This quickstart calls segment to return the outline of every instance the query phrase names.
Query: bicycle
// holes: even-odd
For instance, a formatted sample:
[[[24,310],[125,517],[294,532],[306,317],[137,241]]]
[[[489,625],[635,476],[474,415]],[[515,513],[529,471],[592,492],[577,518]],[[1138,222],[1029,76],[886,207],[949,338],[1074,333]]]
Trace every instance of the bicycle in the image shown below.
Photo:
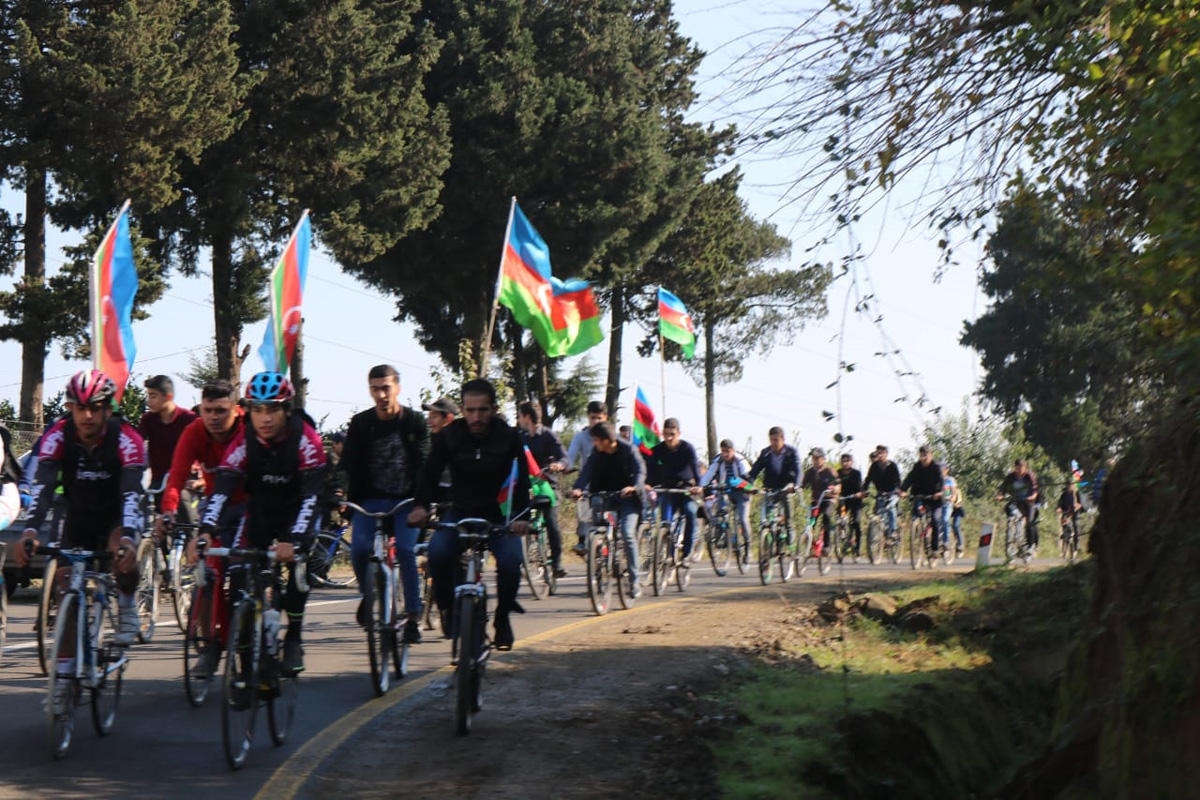
[[[853,558],[853,564],[858,562],[858,555],[855,551],[855,547],[850,526],[850,512],[847,506],[848,498],[839,497],[837,519],[832,539],[833,553],[838,563],[842,564],[847,557]]]
[[[826,492],[822,492],[810,508],[805,527],[799,538],[799,543],[797,561],[797,574],[803,576],[807,570],[809,560],[817,560],[819,575],[827,575],[831,570],[830,547],[825,545],[825,538],[821,523],[823,517],[821,509],[826,497]]]
[[[745,537],[737,535],[737,520],[731,523],[731,501],[727,498],[728,491],[722,487],[716,490],[725,496],[709,511],[710,523],[705,526],[705,548],[715,573],[718,577],[724,577],[727,573],[730,560],[735,560],[739,571],[743,573],[745,568],[742,559],[742,547]]]
[[[630,608],[636,600],[627,567],[627,554],[623,545],[617,542],[618,521],[614,510],[605,510],[601,512],[593,511],[593,524],[589,531],[586,546],[586,574],[589,600],[597,616],[604,616],[611,607],[611,597],[615,584],[621,608]],[[620,491],[589,493],[588,498],[598,497],[606,500],[621,497]]]
[[[1075,511],[1064,513],[1060,512],[1060,555],[1070,563],[1074,562],[1078,556],[1079,550],[1079,532],[1077,515]],[[2,557],[0,557],[0,566],[2,566]],[[0,640],[0,646],[2,646],[2,640]]]
[[[188,602],[188,615],[183,637],[183,654],[185,694],[192,707],[200,707],[205,701],[219,662],[220,654],[227,630],[221,612],[227,601],[224,586],[214,583],[215,574],[204,559],[205,544],[201,540],[197,545],[198,562],[192,569],[194,578],[191,597]],[[212,661],[213,670],[208,674],[196,674],[193,665],[212,648],[216,654]]]
[[[165,552],[166,542],[160,543],[152,536],[144,536],[137,545],[138,584],[135,593],[135,602],[139,619],[138,642],[145,644],[151,641],[156,631],[161,592],[161,582],[167,563]],[[161,495],[165,489],[167,479],[165,475],[158,488],[146,490],[143,501],[148,531],[153,525],[155,498]]]
[[[372,686],[377,697],[384,695],[390,687],[391,674],[388,661],[392,662],[397,680],[407,676],[409,642],[397,632],[400,581],[392,534],[387,528],[385,522],[413,501],[409,498],[399,501],[388,511],[372,512],[348,500],[345,505],[355,512],[375,520],[375,532],[373,548],[365,575],[364,597],[372,617],[366,629]]]
[[[461,736],[469,734],[473,716],[482,709],[482,679],[493,644],[487,634],[487,589],[483,579],[483,570],[489,536],[495,533],[508,534],[508,527],[495,525],[488,520],[477,518],[465,518],[453,523],[439,522],[437,527],[456,531],[460,550],[460,573],[462,577],[455,590],[451,663],[455,666],[456,701],[455,706],[455,734]]]
[[[284,744],[293,721],[298,694],[298,677],[282,670],[279,633],[280,605],[283,588],[280,576],[281,568],[273,550],[213,547],[207,549],[207,554],[216,557],[245,559],[248,563],[233,566],[244,569],[250,585],[241,587],[236,598],[232,597],[227,642],[227,653],[222,689],[222,740],[227,761],[232,769],[240,769],[244,765],[254,733],[259,705],[266,705],[269,731],[275,746]],[[307,591],[304,559],[298,555],[294,567],[297,587],[302,592]]]
[[[112,578],[107,570],[113,558],[111,553],[80,549],[66,549],[53,545],[42,545],[35,552],[46,554],[70,569],[67,586],[60,598],[52,648],[48,662],[48,696],[46,704],[50,753],[55,758],[62,758],[69,748],[74,730],[74,710],[81,702],[83,690],[89,690],[93,726],[99,736],[110,734],[115,721],[127,662],[126,648],[111,641],[106,633],[119,627],[115,606],[110,600],[113,595]]]
[[[933,499],[933,495],[911,495],[915,505],[910,523],[908,541],[911,568],[915,570],[925,563],[931,568],[935,567],[939,558],[948,565],[953,558],[953,552],[934,537],[938,536],[933,517],[933,509],[928,503]]]
[[[874,494],[874,509],[867,524],[867,552],[870,563],[876,565],[882,562],[885,557],[893,564],[898,564],[901,556],[901,539],[894,527],[889,530],[890,522],[895,519],[898,496],[894,491]]]
[[[555,595],[557,588],[557,579],[551,562],[548,532],[543,510],[550,507],[552,500],[543,496],[534,496],[530,498],[531,508],[529,513],[530,533],[524,537],[523,544],[522,573],[533,597],[539,600],[549,595]]]
[[[1004,495],[997,499],[1006,502],[1005,510],[1006,514],[1005,541],[1005,565],[1009,564],[1018,559],[1026,564],[1030,562],[1032,555],[1026,541],[1026,528],[1028,523],[1021,511],[1015,499],[1008,495]]]
[[[357,578],[351,566],[351,544],[348,537],[351,525],[347,522],[332,528],[318,532],[309,553],[308,574],[311,583],[321,587],[334,588],[346,588],[356,585]]]
[[[194,592],[196,579],[196,566],[188,564],[185,556],[187,544],[198,528],[197,523],[174,523],[160,545],[166,550],[165,560],[166,566],[162,573],[160,593],[164,592],[172,596],[172,603],[177,624],[182,632],[186,634],[191,604]]]
[[[670,504],[662,504],[660,522],[655,533],[653,548],[652,571],[654,595],[659,596],[664,593],[667,585],[673,577],[678,592],[682,592],[690,583],[690,559],[682,556],[686,518],[683,513],[676,513],[674,506]],[[661,495],[691,495],[690,489],[653,487],[654,491]],[[695,549],[695,535],[693,541],[693,551]]]
[[[780,580],[785,583],[792,577],[797,561],[791,530],[785,519],[783,504],[787,502],[790,493],[786,490],[769,490],[764,493],[764,508],[760,524],[758,540],[758,559],[760,582],[764,585],[768,585],[772,578],[773,565],[777,562]]]

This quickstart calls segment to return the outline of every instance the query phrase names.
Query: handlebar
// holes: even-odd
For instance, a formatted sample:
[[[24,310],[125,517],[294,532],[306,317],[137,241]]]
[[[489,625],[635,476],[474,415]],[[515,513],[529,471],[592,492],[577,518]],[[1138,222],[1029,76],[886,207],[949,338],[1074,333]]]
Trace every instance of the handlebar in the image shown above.
[[[647,487],[647,488],[654,491],[659,494],[689,495],[693,493],[691,487],[679,488],[677,487],[671,488],[656,486]]]
[[[486,519],[480,518],[464,518],[454,522],[437,522],[436,528],[454,530],[459,536],[474,540],[484,540],[494,533],[512,533],[506,525],[498,525]]]
[[[344,505],[349,508],[368,517],[375,519],[384,519],[393,516],[397,513],[405,506],[413,502],[413,498],[407,498],[397,502],[391,509],[384,511],[372,512],[351,501],[345,501]]]

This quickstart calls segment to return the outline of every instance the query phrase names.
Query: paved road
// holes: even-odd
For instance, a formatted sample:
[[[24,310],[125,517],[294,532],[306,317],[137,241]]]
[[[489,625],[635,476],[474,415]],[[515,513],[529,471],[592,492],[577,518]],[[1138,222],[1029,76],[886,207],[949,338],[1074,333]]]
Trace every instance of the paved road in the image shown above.
[[[450,645],[426,631],[426,642],[411,649],[410,675],[383,698],[374,699],[369,683],[365,642],[352,618],[358,595],[352,590],[313,590],[306,620],[307,671],[301,682],[301,703],[289,743],[272,747],[261,716],[259,738],[241,772],[229,772],[222,753],[219,710],[214,695],[202,709],[192,709],[183,695],[180,631],[174,624],[169,601],[165,601],[155,641],[134,649],[113,734],[102,739],[94,733],[86,708],[78,711],[75,738],[65,759],[54,763],[48,755],[42,705],[47,683],[38,670],[31,627],[36,608],[35,592],[26,588],[10,604],[9,640],[0,664],[0,797],[56,796],[231,797],[272,796],[290,796],[302,780],[320,767],[320,760],[372,718],[405,703],[445,703],[446,727],[451,727],[452,707],[447,693],[424,689],[446,682]],[[514,618],[518,649],[524,637],[551,638],[554,630],[594,619],[584,591],[581,563],[569,564],[575,576],[561,581],[559,595],[541,602],[521,597],[528,614]],[[686,596],[759,585],[757,575],[716,577],[706,562],[695,565]],[[811,568],[803,581],[820,581],[835,589],[840,580],[877,575],[879,568],[853,564],[819,579]],[[683,596],[672,588],[661,598],[643,597],[639,610]],[[914,573],[904,564],[893,569],[899,579]],[[972,566],[959,561],[955,573]]]

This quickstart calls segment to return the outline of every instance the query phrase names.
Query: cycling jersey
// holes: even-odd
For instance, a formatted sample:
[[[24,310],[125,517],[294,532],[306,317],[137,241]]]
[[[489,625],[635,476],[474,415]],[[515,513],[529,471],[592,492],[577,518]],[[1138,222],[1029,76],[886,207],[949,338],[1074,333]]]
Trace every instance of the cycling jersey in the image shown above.
[[[282,439],[267,443],[243,426],[230,444],[217,471],[215,488],[206,507],[201,528],[210,531],[216,528],[222,510],[242,488],[248,498],[248,510],[243,535],[251,547],[266,548],[274,541],[289,541],[305,546],[312,535],[317,515],[317,505],[323,482],[326,459],[320,436],[312,425],[298,412],[287,419]]]
[[[181,493],[189,478],[192,465],[198,462],[202,465],[202,476],[205,486],[204,495],[209,498],[214,492],[216,487],[215,475],[227,451],[241,432],[244,422],[239,414],[230,438],[223,442],[218,442],[208,432],[202,419],[196,419],[185,429],[176,446],[166,487],[163,494],[162,509],[163,513],[173,513],[178,509]],[[229,501],[235,505],[245,502],[245,491],[238,485]]]
[[[42,525],[51,505],[55,489],[61,483],[66,503],[65,545],[97,549],[106,546],[110,532],[117,527],[122,527],[126,536],[137,537],[144,526],[142,478],[146,465],[144,442],[134,428],[121,418],[114,416],[108,420],[101,441],[93,448],[88,448],[79,438],[73,421],[67,416],[54,423],[42,439],[38,454],[38,465],[31,488],[32,500],[28,515],[27,527],[37,529]]]

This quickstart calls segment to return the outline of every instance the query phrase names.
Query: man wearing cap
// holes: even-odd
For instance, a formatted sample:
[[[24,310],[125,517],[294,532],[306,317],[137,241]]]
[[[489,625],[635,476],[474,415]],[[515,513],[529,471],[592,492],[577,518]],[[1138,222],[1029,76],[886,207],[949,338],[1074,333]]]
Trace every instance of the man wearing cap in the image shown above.
[[[860,494],[862,490],[862,473],[854,465],[853,455],[849,453],[843,453],[840,458],[840,467],[837,474],[840,484],[840,495],[844,498],[843,502],[848,514],[848,525],[853,538],[854,557],[857,559],[861,554],[861,512],[863,504]]]
[[[840,487],[838,476],[827,463],[825,450],[815,446],[810,452],[811,464],[802,476],[801,489],[808,488],[811,492],[811,500],[810,509],[819,504],[823,527],[822,541],[819,546],[821,548],[830,546],[830,535],[835,522],[833,517],[837,504],[837,497]]]
[[[375,407],[353,415],[347,430],[343,459],[346,469],[349,499],[371,512],[388,511],[398,500],[413,497],[417,478],[429,454],[430,436],[425,417],[414,409],[402,405],[399,400],[400,376],[394,367],[384,364],[370,368],[367,385]],[[418,577],[415,551],[418,531],[407,523],[407,513],[403,509],[392,517],[396,556],[403,585],[406,620],[403,632],[405,642],[420,642],[421,587]],[[360,589],[365,586],[366,567],[374,541],[375,522],[372,518],[359,514],[352,518],[351,558]],[[360,602],[356,618],[361,625],[369,624],[369,612],[365,598]]]
[[[167,375],[156,375],[144,381],[148,411],[142,415],[137,427],[138,432],[147,443],[147,453],[150,472],[151,488],[159,488],[170,469],[175,448],[184,430],[198,417],[192,411],[178,407],[174,400],[173,381]],[[161,495],[155,497],[156,510],[161,509]]]
[[[450,396],[444,396],[430,403],[423,403],[422,408],[426,413],[426,417],[431,437],[435,435],[461,415],[460,407]],[[439,479],[433,499],[438,503],[449,503],[452,483],[450,467],[447,465]]]

